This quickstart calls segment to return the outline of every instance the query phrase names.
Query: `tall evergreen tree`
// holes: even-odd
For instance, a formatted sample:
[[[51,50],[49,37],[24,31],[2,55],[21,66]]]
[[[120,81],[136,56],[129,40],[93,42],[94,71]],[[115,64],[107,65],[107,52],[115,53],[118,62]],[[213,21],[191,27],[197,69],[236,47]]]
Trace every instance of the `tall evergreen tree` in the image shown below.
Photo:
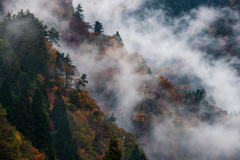
[[[60,53],[59,51],[56,51],[56,57],[57,55],[55,62],[55,76],[54,74],[55,78],[58,78],[59,75],[63,75],[64,73],[64,69],[63,65],[64,61],[64,53]]]
[[[34,144],[35,144],[35,135],[33,123],[33,119],[32,108],[31,108],[29,96],[28,91],[26,86],[24,86],[20,95],[17,100],[15,112],[15,116],[14,125],[15,125],[17,130],[21,132],[24,136]]]
[[[85,21],[84,20],[84,15],[81,13],[84,11],[81,6],[80,3],[76,8],[74,14],[74,19],[78,21],[79,22]]]
[[[129,160],[146,160],[146,156],[144,152],[141,150],[140,150],[138,145],[136,143],[131,153]]]
[[[10,123],[13,124],[14,114],[14,109],[13,100],[10,90],[9,84],[6,78],[5,77],[4,81],[1,86],[0,91],[0,102],[2,105],[4,109],[5,107],[7,114],[7,118]]]
[[[140,160],[140,152],[139,148],[137,144],[136,143],[131,153],[129,160]]]
[[[76,75],[75,74],[75,70],[76,66],[72,65],[72,61],[69,54],[68,53],[66,57],[64,57],[64,63],[65,61],[64,65],[65,77],[66,82],[65,87],[67,88],[71,88],[71,83],[73,79],[72,76]]]
[[[49,120],[48,121],[47,115],[43,108],[42,101],[42,97],[39,89],[36,89],[32,101],[31,105],[32,107],[32,113],[34,117],[34,122],[33,120],[34,125],[32,126],[34,126],[35,136],[36,138],[34,146],[41,151],[45,153],[48,159],[49,160],[55,160],[55,155],[53,149],[53,145],[51,132]]]
[[[73,160],[77,159],[77,156],[75,148],[73,146],[72,140],[72,136],[68,119],[66,109],[64,102],[64,101],[62,98],[60,90],[59,89],[55,91],[55,95],[54,106],[52,113],[53,119],[55,123],[55,127],[56,131],[54,138],[54,147],[57,152],[57,158],[60,160]]]
[[[98,21],[96,21],[94,25],[94,30],[95,34],[100,34],[104,32],[103,29],[103,28],[102,24]]]
[[[102,155],[103,154],[100,146],[99,141],[96,135],[92,144],[94,151],[95,151],[99,154]]]
[[[103,159],[104,160],[121,160],[122,155],[122,151],[119,149],[118,144],[118,139],[117,141],[116,137],[112,137],[109,144],[109,151],[107,151]]]
[[[54,103],[54,107],[52,111],[52,118],[55,123],[55,128],[57,131],[58,124],[57,124],[61,116],[66,117],[67,117],[66,108],[63,98],[62,98],[60,90],[58,90],[60,89],[56,90],[54,94],[55,96]]]
[[[58,45],[59,37],[59,33],[54,27],[50,27],[52,28],[47,32],[48,36],[48,38],[47,38],[49,42],[54,43]]]

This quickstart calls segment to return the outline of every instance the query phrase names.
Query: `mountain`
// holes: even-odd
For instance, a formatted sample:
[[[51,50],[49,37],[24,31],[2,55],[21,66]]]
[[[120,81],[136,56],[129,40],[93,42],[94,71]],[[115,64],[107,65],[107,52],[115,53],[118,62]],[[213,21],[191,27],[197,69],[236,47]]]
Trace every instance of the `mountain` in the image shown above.
[[[179,57],[165,62],[161,66],[149,64],[147,58],[139,52],[128,52],[119,31],[112,35],[104,34],[104,24],[96,19],[94,26],[85,20],[83,7],[79,4],[74,9],[72,1],[55,0],[51,2],[41,1],[42,8],[47,10],[52,21],[41,20],[29,10],[21,10],[15,14],[6,11],[12,7],[25,2],[1,1],[0,10],[5,15],[0,24],[0,105],[0,118],[1,122],[0,133],[1,137],[0,157],[7,159],[36,159],[83,160],[124,159],[128,160],[137,159],[226,159],[239,159],[239,149],[234,142],[234,150],[230,151],[224,148],[217,148],[214,153],[205,152],[208,147],[203,141],[207,141],[215,147],[219,139],[203,139],[211,133],[226,131],[226,128],[236,128],[235,119],[238,113],[231,115],[225,110],[220,108],[212,95],[207,92],[212,90],[206,87],[199,77],[194,74],[193,70],[184,68],[184,64]],[[215,63],[225,61],[232,65],[228,68],[239,70],[231,60],[239,58],[238,36],[236,34],[238,21],[238,1],[161,1],[145,1],[135,13],[123,13],[129,15],[143,16],[143,10],[149,9],[158,10],[163,9],[169,13],[165,14],[173,19],[189,12],[203,5],[221,8],[213,21],[204,25],[206,29],[202,30],[200,36],[204,35],[218,41],[215,46],[204,41],[195,41],[194,37],[189,39],[189,48],[206,53],[203,57],[204,61]],[[180,27],[175,33],[176,35],[182,31]],[[223,8],[227,6],[233,9]]]

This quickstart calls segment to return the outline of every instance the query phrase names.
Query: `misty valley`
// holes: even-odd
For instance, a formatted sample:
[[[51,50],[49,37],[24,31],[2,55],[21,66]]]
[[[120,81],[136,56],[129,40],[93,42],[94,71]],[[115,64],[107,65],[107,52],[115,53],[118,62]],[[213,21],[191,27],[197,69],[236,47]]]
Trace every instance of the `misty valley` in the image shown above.
[[[240,160],[240,0],[120,0],[116,1],[104,0],[0,0],[0,160]]]

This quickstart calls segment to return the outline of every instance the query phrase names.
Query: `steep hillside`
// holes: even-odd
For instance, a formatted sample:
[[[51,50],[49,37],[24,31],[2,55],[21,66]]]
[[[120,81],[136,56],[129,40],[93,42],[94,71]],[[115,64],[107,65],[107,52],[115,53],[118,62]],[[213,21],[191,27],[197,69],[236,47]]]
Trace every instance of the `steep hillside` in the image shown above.
[[[0,25],[0,98],[0,120],[2,121],[0,133],[3,146],[0,149],[0,157],[11,159],[88,160],[118,160],[122,159],[127,160],[166,159],[239,159],[239,149],[233,136],[227,146],[222,145],[222,140],[218,136],[212,138],[213,132],[223,133],[220,137],[228,135],[238,135],[236,116],[231,116],[224,110],[219,107],[213,96],[207,93],[211,88],[204,89],[207,85],[195,74],[193,69],[186,66],[181,58],[175,57],[166,61],[160,65],[156,65],[146,62],[146,58],[139,52],[127,52],[120,32],[116,31],[114,35],[108,35],[104,33],[104,24],[96,19],[94,26],[85,20],[84,11],[80,4],[73,8],[72,1],[56,0],[49,2],[41,1],[41,8],[48,13],[50,18],[43,21],[38,18],[29,10],[21,10],[15,14],[6,11],[25,1],[18,2],[8,1],[1,1],[0,12],[5,13]],[[208,62],[213,66],[223,61],[230,64],[228,70],[239,69],[233,60],[239,61],[239,30],[238,1],[182,1],[147,1],[140,9],[133,12],[124,12],[125,6],[121,6],[124,16],[137,14],[136,19],[142,16],[139,11],[151,8],[157,10],[163,8],[170,13],[165,15],[174,18],[179,15],[177,22],[189,25],[186,19],[194,19],[194,12],[188,17],[181,17],[181,13],[188,13],[192,9],[204,5],[220,7],[214,19],[209,23],[204,24],[204,29],[197,33],[193,32],[188,40],[188,47],[198,53],[202,53],[200,60]],[[173,29],[173,33],[181,38],[181,32],[187,31],[187,27],[171,26],[169,20],[168,27]],[[233,8],[221,8],[228,5]],[[136,29],[136,32],[145,32]],[[205,41],[206,36],[210,41]],[[6,155],[6,149],[10,150]]]

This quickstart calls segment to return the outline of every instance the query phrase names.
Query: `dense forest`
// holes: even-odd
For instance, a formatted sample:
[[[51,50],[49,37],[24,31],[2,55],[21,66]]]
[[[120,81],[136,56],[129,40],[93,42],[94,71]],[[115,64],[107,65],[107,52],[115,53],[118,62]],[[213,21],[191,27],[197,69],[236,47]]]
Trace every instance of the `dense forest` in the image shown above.
[[[36,1],[37,6],[33,6],[29,0],[0,0],[0,12],[1,16],[0,27],[0,160],[149,160],[200,160],[205,159],[228,160],[235,160],[240,159],[240,147],[239,117],[238,109],[228,110],[228,106],[215,100],[214,89],[204,84],[205,80],[198,76],[191,67],[186,67],[182,59],[176,56],[169,58],[160,64],[153,63],[159,59],[153,56],[146,57],[138,51],[129,52],[125,45],[125,39],[121,37],[121,32],[126,32],[116,30],[113,35],[108,35],[109,23],[104,24],[101,18],[92,20],[95,23],[91,25],[85,14],[91,12],[83,7],[87,2],[66,0]],[[229,74],[229,77],[234,76],[233,80],[229,82],[237,88],[239,84],[240,62],[239,64],[240,39],[238,35],[240,30],[239,0],[145,0],[134,10],[127,11],[126,2],[122,0],[117,10],[122,14],[121,22],[128,27],[126,17],[134,17],[139,23],[145,21],[149,23],[147,13],[151,12],[164,14],[167,28],[173,28],[173,35],[182,38],[181,33],[187,32],[187,28],[191,25],[187,20],[196,18],[197,10],[202,7],[211,8],[218,8],[210,22],[204,22],[203,28],[196,36],[193,32],[187,41],[189,49],[201,54],[200,62],[204,65],[203,61],[209,63],[209,67],[197,69],[207,76],[207,68],[227,65],[227,71],[221,68],[215,71],[221,75]],[[139,25],[131,34],[127,34],[129,38],[133,37],[138,41],[142,37],[135,37],[134,32],[144,34],[151,31],[144,26],[141,31]],[[222,90],[230,91],[223,97],[229,97],[236,92],[226,83]],[[40,19],[35,11],[37,7],[44,11],[39,15],[45,17]],[[90,3],[100,7],[100,1],[91,0]],[[27,10],[22,9],[20,4],[29,5]],[[235,99],[231,98],[233,105],[239,105]],[[219,74],[211,73],[211,78]],[[219,81],[227,77],[217,77]],[[163,28],[159,25],[157,32]],[[183,16],[190,15],[189,19]],[[167,50],[163,54],[168,55]],[[174,19],[178,22],[176,26]],[[164,45],[164,41],[159,46]]]

